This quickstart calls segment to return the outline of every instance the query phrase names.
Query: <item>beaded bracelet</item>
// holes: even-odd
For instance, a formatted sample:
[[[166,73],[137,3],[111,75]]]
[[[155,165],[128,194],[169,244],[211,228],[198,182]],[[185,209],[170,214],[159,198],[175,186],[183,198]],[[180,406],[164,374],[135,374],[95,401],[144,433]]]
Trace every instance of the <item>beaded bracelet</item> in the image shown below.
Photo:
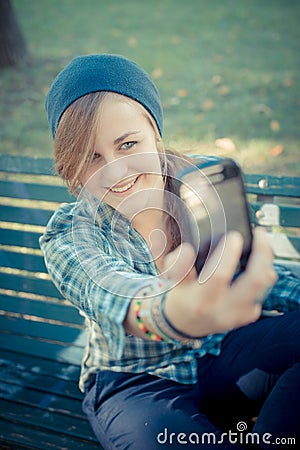
[[[142,306],[142,302],[139,300],[137,300],[135,304],[134,309],[135,314],[138,328],[146,335],[152,340],[155,341],[160,342],[164,341],[163,337],[160,336],[154,333],[147,329],[143,321],[142,320],[140,315],[140,311]]]

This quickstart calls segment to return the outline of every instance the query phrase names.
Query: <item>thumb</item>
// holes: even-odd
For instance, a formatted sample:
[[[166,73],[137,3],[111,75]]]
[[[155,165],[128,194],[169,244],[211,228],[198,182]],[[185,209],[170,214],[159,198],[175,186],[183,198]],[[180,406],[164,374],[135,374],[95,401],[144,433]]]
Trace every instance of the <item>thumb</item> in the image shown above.
[[[196,271],[194,265],[196,257],[195,252],[192,246],[188,243],[184,243],[179,245],[176,249],[165,256],[163,266],[163,277],[174,281],[179,283],[183,282],[185,283],[196,279],[197,277]]]

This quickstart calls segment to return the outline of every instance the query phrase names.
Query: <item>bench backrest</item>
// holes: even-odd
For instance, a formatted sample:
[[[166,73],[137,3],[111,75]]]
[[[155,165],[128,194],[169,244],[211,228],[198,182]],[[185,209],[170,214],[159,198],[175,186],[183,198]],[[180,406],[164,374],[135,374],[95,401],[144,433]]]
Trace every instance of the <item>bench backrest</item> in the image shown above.
[[[63,299],[49,278],[39,246],[38,239],[51,215],[60,203],[74,200],[68,193],[66,188],[54,174],[53,160],[6,156],[0,156],[0,222],[1,230],[0,265],[0,330],[4,330],[0,336],[0,347],[8,351],[22,350],[22,354],[45,356],[45,348],[49,359],[71,363],[76,366],[80,365],[85,338],[83,330],[83,318],[70,304]],[[246,186],[253,209],[253,221],[268,228],[275,249],[276,257],[299,261],[300,242],[299,217],[300,178],[276,177],[261,175],[245,175]]]
[[[267,228],[269,238],[273,247],[275,258],[293,262],[300,262],[300,177],[275,176],[260,174],[245,174],[246,189],[251,207],[253,224]]]
[[[0,330],[4,331],[0,334],[0,348],[9,351],[19,351],[26,354],[46,357],[51,360],[68,362],[77,366],[81,363],[82,352],[85,344],[85,334],[83,330],[83,318],[69,303],[64,300],[49,278],[39,246],[38,240],[47,222],[59,204],[63,202],[74,200],[68,193],[66,187],[58,183],[58,179],[54,174],[52,161],[48,159],[41,159],[1,156],[0,161],[1,178],[0,183],[0,230],[1,236],[0,259]]]

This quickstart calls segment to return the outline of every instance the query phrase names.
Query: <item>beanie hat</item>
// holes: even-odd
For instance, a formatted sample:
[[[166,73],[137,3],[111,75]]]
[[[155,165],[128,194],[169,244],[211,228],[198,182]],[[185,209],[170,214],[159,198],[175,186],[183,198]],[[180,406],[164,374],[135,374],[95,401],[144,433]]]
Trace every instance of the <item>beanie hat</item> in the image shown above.
[[[129,97],[143,105],[148,112],[152,115],[157,125],[160,135],[162,135],[163,123],[163,112],[159,92],[150,77],[140,66],[124,57],[118,55],[104,54],[96,54],[76,57],[57,75],[52,84],[46,98],[46,109],[49,123],[53,138],[54,139],[59,122],[64,112],[74,101],[83,96],[90,93],[100,91],[107,91],[114,92]]]

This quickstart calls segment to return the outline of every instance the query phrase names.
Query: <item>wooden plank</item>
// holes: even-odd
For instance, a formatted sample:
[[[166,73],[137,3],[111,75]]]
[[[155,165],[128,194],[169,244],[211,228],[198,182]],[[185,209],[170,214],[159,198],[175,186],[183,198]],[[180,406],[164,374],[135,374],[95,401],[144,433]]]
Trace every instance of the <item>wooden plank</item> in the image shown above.
[[[40,248],[39,243],[39,238],[42,233],[40,232],[10,229],[1,227],[0,226],[1,244],[4,245],[16,246],[38,249]]]
[[[0,249],[0,266],[8,268],[12,268],[34,272],[48,273],[45,265],[44,258],[42,255],[33,254],[29,253],[22,253],[14,251],[9,251]]]
[[[300,223],[300,208],[299,206],[289,205],[276,205],[279,209],[279,224],[275,224],[277,225],[285,227],[295,227],[295,228],[299,227]],[[265,203],[257,202],[252,202],[251,207],[255,215],[263,206],[267,205]]]
[[[26,157],[10,155],[0,155],[0,171],[12,173],[47,175],[55,176],[54,163],[53,159],[45,158]]]
[[[24,336],[14,335],[12,334],[0,333],[0,348],[4,350],[24,353],[26,355],[34,355],[39,357],[64,363],[67,363],[80,366],[83,355],[83,349],[80,347],[72,345],[65,346],[60,343],[56,343],[38,340]]]
[[[65,186],[50,185],[34,183],[28,183],[16,181],[8,180],[0,180],[0,196],[9,197],[9,198],[26,199],[41,201],[60,202],[70,202],[75,200],[75,198],[69,194]]]
[[[62,433],[73,438],[75,437],[81,439],[89,439],[96,442],[96,439],[93,434],[87,419],[80,418],[76,417],[76,409],[73,416],[72,411],[68,410],[55,410],[53,411],[49,408],[44,408],[38,405],[27,406],[24,404],[2,399],[1,404],[0,417],[26,425],[35,427],[56,433]],[[80,402],[77,402],[79,410],[80,407]],[[48,401],[43,399],[40,401]]]
[[[5,295],[0,295],[0,310],[8,312],[26,314],[43,318],[79,325],[83,325],[84,321],[83,317],[74,306],[62,303],[53,303],[46,300],[35,300],[24,297]]]
[[[61,380],[66,380],[78,384],[81,368],[77,365],[73,365],[69,363],[63,363],[41,357],[33,354],[30,355],[22,353],[22,349],[19,349],[21,353],[15,352],[17,351],[6,350],[0,347],[0,366],[7,370],[12,366],[12,370],[16,370],[18,368],[34,375],[41,375],[48,376],[50,373],[52,377]]]
[[[0,273],[0,285],[2,289],[16,290],[22,292],[27,293],[31,293],[39,295],[46,295],[49,297],[62,298],[62,296],[52,282],[52,281],[44,279],[31,277],[27,275],[23,276],[22,274],[18,275],[7,273]]]
[[[22,450],[20,449],[41,450],[101,450],[102,448],[99,443],[91,440],[87,440],[77,439],[63,433],[54,433],[44,429],[40,429],[33,426],[29,426],[25,424],[19,423],[16,420],[12,421],[8,420],[4,417],[0,422],[0,437],[1,449]],[[6,447],[6,445],[11,445],[11,447]]]
[[[260,194],[276,196],[300,197],[300,177],[295,177],[273,176],[265,174],[244,174],[244,178],[246,186],[246,191],[250,193],[256,194]]]
[[[65,390],[67,388],[68,382],[63,380],[54,380],[55,384],[49,387],[49,391],[39,388],[43,383],[43,377],[41,377],[36,379],[37,387],[32,387],[20,384],[21,383],[12,383],[9,379],[0,381],[0,398],[15,403],[34,408],[51,411],[62,414],[70,415],[74,418],[82,420],[86,418],[81,408],[81,404],[83,399],[83,395],[75,397],[70,397]],[[53,394],[51,390],[57,391]]]
[[[79,391],[78,382],[68,380],[52,376],[53,369],[49,367],[49,374],[43,374],[30,371],[26,369],[20,364],[13,364],[5,365],[0,361],[0,382],[2,382],[3,389],[1,395],[6,396],[14,390],[18,391],[20,388],[36,390],[45,394],[60,395],[73,399],[76,399],[82,401],[83,397],[83,393]],[[31,398],[29,402],[33,402]],[[5,383],[8,385],[5,387]]]
[[[86,344],[86,333],[83,329],[65,325],[60,325],[49,323],[42,321],[37,321],[26,319],[6,316],[4,315],[0,315],[0,329],[8,333],[7,339],[10,339],[11,334],[17,334],[24,335],[27,337],[34,337],[64,344],[72,344],[75,346],[83,348]]]
[[[48,222],[54,211],[52,210],[47,210],[36,208],[31,208],[16,206],[5,205],[1,205],[0,210],[0,221],[17,223],[34,225],[45,226]]]

